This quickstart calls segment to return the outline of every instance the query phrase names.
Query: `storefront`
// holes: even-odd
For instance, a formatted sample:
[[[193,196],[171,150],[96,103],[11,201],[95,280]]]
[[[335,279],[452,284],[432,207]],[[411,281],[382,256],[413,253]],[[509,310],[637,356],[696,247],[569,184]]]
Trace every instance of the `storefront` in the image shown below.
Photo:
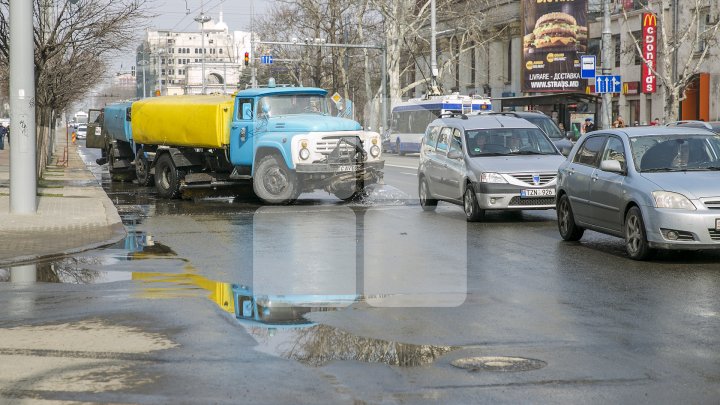
[[[597,123],[598,102],[601,98],[595,94],[575,93],[555,93],[551,94],[514,97],[494,99],[493,104],[494,106],[499,104],[499,111],[531,110],[540,111],[551,117],[556,123],[561,124],[565,129],[579,132],[579,127],[586,118],[590,118]]]

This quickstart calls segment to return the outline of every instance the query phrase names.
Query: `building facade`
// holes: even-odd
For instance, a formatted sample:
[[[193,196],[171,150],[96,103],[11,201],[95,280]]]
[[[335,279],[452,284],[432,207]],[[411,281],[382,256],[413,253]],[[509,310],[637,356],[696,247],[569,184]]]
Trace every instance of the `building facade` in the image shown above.
[[[543,93],[522,93],[523,43],[521,32],[522,15],[521,0],[498,0],[477,11],[486,15],[487,31],[480,36],[490,38],[446,64],[439,78],[442,88],[447,92],[487,95],[494,99]],[[642,61],[636,48],[636,40],[641,38],[643,6],[648,2],[633,0],[613,0],[611,6],[611,23],[612,39],[611,52],[612,68],[605,74],[621,75],[623,83],[623,92],[613,95],[613,116],[621,115],[628,123],[642,125],[656,118],[663,119],[665,105],[664,88],[659,80],[655,93],[645,95],[641,90],[641,75]],[[708,51],[698,73],[694,75],[686,93],[686,100],[682,103],[679,118],[684,119],[720,120],[720,47],[708,45],[702,41],[697,44],[680,47],[677,58],[680,72],[684,63],[697,61],[706,46]],[[720,12],[720,3],[715,0],[706,0],[700,10],[691,9],[683,0],[667,0],[668,6],[665,10],[667,21],[672,21],[673,5],[678,4],[678,32],[689,25],[691,19],[698,18],[702,29],[716,23]],[[602,0],[588,0],[588,41],[587,54],[597,55],[598,69],[601,60]],[[438,38],[438,64],[443,67],[443,55],[451,55],[458,49],[453,49],[452,22],[438,21],[438,32],[451,32]],[[402,79],[407,83],[429,76],[429,69],[417,66],[413,74]],[[594,83],[590,80],[581,80],[586,93],[594,94]],[[420,97],[426,92],[426,86],[420,85],[410,97]],[[551,106],[543,106],[542,110],[555,116],[559,108]],[[596,112],[594,106],[572,106],[590,113]],[[558,117],[567,127],[569,117]],[[673,37],[672,27],[668,27],[669,36]]]
[[[137,67],[137,96],[197,94],[203,94],[203,76],[204,80],[205,94],[216,93],[231,94],[246,83],[243,79],[244,69],[243,61],[245,52],[251,52],[250,33],[239,31],[230,31],[223,21],[221,12],[217,23],[212,20],[202,25],[198,22],[197,31],[191,32],[177,32],[169,30],[147,31],[145,40],[137,49],[136,63]]]

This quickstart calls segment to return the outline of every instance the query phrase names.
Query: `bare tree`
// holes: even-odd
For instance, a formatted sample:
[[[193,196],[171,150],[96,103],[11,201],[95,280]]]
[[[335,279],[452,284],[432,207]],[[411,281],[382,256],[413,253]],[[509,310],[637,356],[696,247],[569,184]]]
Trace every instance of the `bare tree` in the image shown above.
[[[644,3],[642,7],[645,11],[654,13],[657,17],[657,61],[648,60],[642,49],[642,39],[632,36],[635,46],[635,50],[663,86],[665,103],[664,108],[665,119],[671,122],[677,120],[680,104],[686,97],[686,92],[690,83],[694,80],[703,65],[708,59],[710,50],[717,48],[719,42],[720,22],[718,6],[713,7],[710,0],[682,0],[682,7],[677,11],[680,17],[677,22],[677,26],[673,31],[673,18],[669,0],[656,0]],[[623,10],[626,28],[628,25],[628,13]],[[681,1],[674,3],[679,6]]]
[[[118,55],[132,43],[137,30],[148,18],[146,0],[80,0],[76,5],[67,0],[35,0],[34,21],[36,100],[38,135],[38,174],[46,164],[51,132],[58,114],[80,99],[97,84],[97,78],[106,73],[113,56]],[[0,69],[7,72],[9,53],[9,0],[0,0]]]
[[[430,0],[371,0],[373,4],[382,15],[385,23],[384,32],[388,56],[389,96],[391,104],[399,103],[404,94],[422,84],[426,84],[429,77],[423,77],[403,85],[401,78],[408,71],[416,68],[417,55],[428,55],[430,42]],[[506,30],[504,26],[496,27],[488,23],[487,17],[497,10],[498,0],[436,0],[438,25],[447,38],[449,33],[453,46],[445,47],[448,51],[438,66],[439,78],[450,71],[450,67],[458,61],[461,56],[502,34]],[[429,66],[428,61],[423,62]],[[406,57],[410,54],[411,58]]]

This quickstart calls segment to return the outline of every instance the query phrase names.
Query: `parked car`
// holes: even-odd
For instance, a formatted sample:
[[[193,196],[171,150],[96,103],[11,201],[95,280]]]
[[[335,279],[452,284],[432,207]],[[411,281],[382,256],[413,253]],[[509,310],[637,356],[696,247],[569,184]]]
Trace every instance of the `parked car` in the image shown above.
[[[720,133],[720,121],[709,122],[694,120],[687,120],[683,121],[679,121],[667,124],[668,127],[676,127],[697,128],[706,129],[716,133]]]
[[[562,239],[570,241],[579,240],[588,229],[624,238],[627,253],[631,259],[641,260],[649,258],[656,249],[720,249],[720,135],[702,129],[675,127],[637,127],[612,130],[600,130],[585,135],[574,148],[567,161],[560,166],[557,189],[558,228]]]
[[[78,124],[76,132],[78,140],[79,139],[85,139],[87,134],[87,124],[83,123],[79,124]]]
[[[468,221],[477,221],[483,218],[486,210],[520,210],[551,209],[555,207],[555,187],[558,167],[564,159],[543,131],[526,120],[511,116],[499,115],[477,115],[458,118],[439,118],[429,125],[422,141],[418,172],[420,204],[425,211],[434,210],[440,200],[462,205]]]
[[[562,132],[558,125],[547,115],[539,111],[514,111],[512,112],[492,112],[488,114],[497,114],[513,116],[524,119],[539,127],[544,132],[563,155],[567,156],[570,152],[573,146],[573,142],[568,137],[568,133],[571,133],[571,131]]]

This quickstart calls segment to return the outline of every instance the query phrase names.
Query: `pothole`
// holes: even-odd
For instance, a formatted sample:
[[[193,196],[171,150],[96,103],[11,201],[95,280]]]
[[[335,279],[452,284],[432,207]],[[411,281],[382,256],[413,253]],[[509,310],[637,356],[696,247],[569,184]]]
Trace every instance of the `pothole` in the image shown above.
[[[481,357],[474,357],[462,358],[451,361],[451,365],[463,369],[470,371],[484,371],[507,372],[514,372],[535,370],[545,367],[547,363],[540,360],[518,357],[492,356],[485,356]]]

